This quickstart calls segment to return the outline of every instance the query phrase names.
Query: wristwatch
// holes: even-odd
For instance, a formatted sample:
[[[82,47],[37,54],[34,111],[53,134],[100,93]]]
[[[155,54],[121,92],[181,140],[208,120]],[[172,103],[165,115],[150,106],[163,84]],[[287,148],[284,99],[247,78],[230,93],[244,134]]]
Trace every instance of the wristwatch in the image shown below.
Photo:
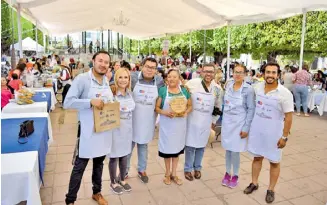
[[[283,136],[281,137],[286,143],[288,140],[288,138]]]

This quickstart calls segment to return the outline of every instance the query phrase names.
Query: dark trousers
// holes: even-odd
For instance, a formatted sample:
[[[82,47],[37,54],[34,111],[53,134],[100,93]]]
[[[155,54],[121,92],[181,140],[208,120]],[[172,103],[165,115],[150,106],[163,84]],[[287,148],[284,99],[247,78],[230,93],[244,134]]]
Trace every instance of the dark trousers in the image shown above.
[[[63,89],[62,96],[62,104],[64,104],[64,101],[67,94],[69,90],[69,88],[72,86],[70,84],[66,84]]]
[[[81,184],[82,179],[85,169],[87,166],[89,159],[84,158],[80,158],[76,155],[76,160],[71,174],[68,193],[66,195],[66,201],[65,199],[66,204],[73,203],[75,202],[77,198],[77,194]],[[101,192],[102,182],[103,162],[106,156],[100,156],[102,157],[93,158],[93,170],[92,174],[93,194],[97,194],[97,193]]]
[[[111,183],[111,184],[115,184],[116,182],[116,178],[117,166],[119,160],[119,167],[120,175],[120,179],[117,180],[123,181],[125,180],[125,176],[127,171],[127,163],[128,155],[125,156],[117,158],[110,158],[109,165],[108,164],[110,177]]]

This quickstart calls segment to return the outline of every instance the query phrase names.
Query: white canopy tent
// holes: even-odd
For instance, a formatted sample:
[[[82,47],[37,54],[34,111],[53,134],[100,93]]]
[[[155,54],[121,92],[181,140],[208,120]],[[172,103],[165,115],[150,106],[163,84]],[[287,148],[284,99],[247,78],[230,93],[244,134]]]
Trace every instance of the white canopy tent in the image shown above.
[[[226,25],[237,25],[268,21],[284,18],[314,10],[327,10],[327,0],[260,0],[167,0],[163,1],[155,0],[144,0],[140,1],[126,0],[68,0],[5,0],[9,3],[14,2],[14,6],[26,14],[31,16],[43,27],[53,34],[64,34],[81,31],[88,30],[108,29],[116,31],[135,39],[146,39],[173,34],[189,32],[195,30],[214,28]],[[304,32],[302,33],[301,54],[301,64],[302,59],[304,40]],[[230,45],[230,30],[229,28],[228,43]],[[305,31],[305,16],[302,31]],[[228,45],[228,57],[230,50]]]
[[[36,41],[35,41],[29,37],[28,37],[23,40],[22,41],[22,50],[25,51],[33,51],[42,52],[44,51],[44,47],[39,44],[38,45],[39,46],[36,46],[37,44]],[[14,45],[15,50],[19,50],[19,43],[17,43],[15,44]],[[12,46],[11,47],[12,49]]]

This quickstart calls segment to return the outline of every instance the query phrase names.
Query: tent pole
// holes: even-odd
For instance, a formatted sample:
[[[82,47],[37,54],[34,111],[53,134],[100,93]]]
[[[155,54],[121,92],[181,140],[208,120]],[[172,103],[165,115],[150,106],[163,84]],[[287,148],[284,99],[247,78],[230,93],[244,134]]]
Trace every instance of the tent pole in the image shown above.
[[[227,48],[227,72],[226,70],[227,74],[226,72],[227,76],[227,81],[230,77],[230,71],[229,73],[230,67],[230,49],[231,33],[230,27],[230,23],[228,20],[227,26],[228,34],[227,45],[228,43]]]
[[[190,39],[189,44],[189,57],[192,64],[192,44],[191,31],[189,35],[190,35],[189,41]]]
[[[21,58],[23,57],[22,46],[22,35],[21,20],[21,6],[19,3],[17,6],[17,23],[18,33],[18,37],[19,53],[19,57]]]
[[[35,29],[35,34],[36,48],[36,57],[38,57],[38,23],[36,20]]]
[[[138,39],[138,56],[140,56],[140,41]]]
[[[204,30],[204,49],[203,54],[204,52],[203,57],[203,64],[207,63],[206,62],[206,30]]]
[[[303,60],[304,44],[305,39],[306,27],[306,13],[307,13],[305,9],[303,9],[303,13],[302,26],[301,41],[300,57],[299,69],[301,70],[302,68]]]
[[[43,33],[43,48],[44,46],[43,54],[47,53],[46,52],[46,36],[44,31]]]

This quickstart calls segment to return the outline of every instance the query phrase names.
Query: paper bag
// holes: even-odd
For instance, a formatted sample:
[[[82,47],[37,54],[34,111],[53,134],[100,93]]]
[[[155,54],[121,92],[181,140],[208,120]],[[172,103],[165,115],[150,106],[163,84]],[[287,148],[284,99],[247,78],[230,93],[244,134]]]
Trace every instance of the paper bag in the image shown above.
[[[72,77],[75,78],[79,73],[79,69],[73,69],[72,72]]]
[[[95,132],[102,132],[111,130],[120,127],[120,103],[118,102],[112,102],[114,103],[109,103],[105,104],[102,110],[100,110],[94,107],[93,109],[94,117],[94,124]]]

